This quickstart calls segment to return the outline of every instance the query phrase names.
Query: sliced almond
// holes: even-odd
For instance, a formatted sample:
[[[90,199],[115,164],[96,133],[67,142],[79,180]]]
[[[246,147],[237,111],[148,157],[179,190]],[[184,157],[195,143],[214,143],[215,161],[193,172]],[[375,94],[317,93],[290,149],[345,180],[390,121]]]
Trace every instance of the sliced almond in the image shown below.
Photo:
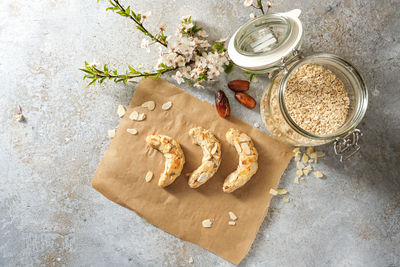
[[[166,111],[167,110],[168,110],[172,107],[172,103],[173,102],[169,101],[167,102],[162,105],[162,109]]]
[[[114,138],[116,133],[115,129],[111,129],[113,130],[108,130],[108,132],[107,132],[109,137],[112,138]]]
[[[278,191],[272,188],[271,188],[269,192],[271,195],[276,196],[278,195]]]
[[[309,174],[311,170],[305,169],[307,170],[303,170],[303,174],[306,176],[308,176],[308,174]]]
[[[117,113],[120,118],[121,118],[125,115],[126,111],[126,110],[123,105],[120,104],[118,107]]]
[[[153,173],[150,171],[149,170],[146,174],[145,179],[146,182],[150,182],[151,181],[153,177]]]
[[[231,211],[229,211],[229,215],[230,219],[234,221],[237,220],[237,216]]]
[[[290,202],[290,199],[285,197],[282,198],[283,202],[288,203]]]
[[[130,114],[129,119],[133,120],[137,120],[139,115],[137,111],[134,111]]]
[[[313,173],[315,177],[320,178],[322,178],[324,176],[322,172],[318,171],[314,171]]]
[[[293,155],[295,155],[300,152],[300,148],[296,147],[298,148],[293,149]]]
[[[236,224],[237,223],[233,221],[229,221],[228,224],[232,226],[235,226]]]
[[[288,193],[288,191],[287,190],[282,188],[283,189],[279,189],[278,187],[277,191],[279,195],[284,195]]]
[[[317,151],[315,152],[317,156],[317,157],[321,158],[319,157],[324,157],[326,154],[324,152],[320,151]]]
[[[191,265],[194,261],[194,260],[191,256],[188,261]]]
[[[210,219],[206,219],[202,221],[202,226],[205,228],[210,228],[212,225],[212,221]]]
[[[303,175],[303,171],[299,169],[296,171],[296,175],[299,177],[301,177]]]
[[[296,177],[294,180],[295,185],[296,184],[299,184],[300,182],[299,181],[299,177]]]
[[[141,106],[142,107],[147,108],[151,111],[153,111],[155,108],[155,102],[153,101],[146,101],[148,102],[144,102]]]
[[[211,151],[211,155],[214,155],[216,152],[218,148],[218,144],[216,143],[215,143]]]
[[[134,135],[135,135],[139,132],[135,129],[133,128],[128,128],[126,131],[131,134]]]
[[[239,153],[243,150],[242,149],[239,143],[235,142],[234,141],[234,145],[238,153]]]
[[[251,151],[247,143],[243,143],[242,142],[241,147],[245,153],[246,155],[250,155],[251,153]]]

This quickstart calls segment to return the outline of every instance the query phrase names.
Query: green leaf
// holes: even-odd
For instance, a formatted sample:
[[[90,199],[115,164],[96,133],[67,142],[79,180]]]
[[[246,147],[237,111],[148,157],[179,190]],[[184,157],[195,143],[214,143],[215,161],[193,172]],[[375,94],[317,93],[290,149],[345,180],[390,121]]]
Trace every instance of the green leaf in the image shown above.
[[[232,61],[229,61],[229,64],[224,66],[224,72],[228,74],[233,70],[233,66],[234,66]]]
[[[129,16],[131,12],[130,7],[129,5],[128,7],[125,11],[125,13],[128,17]]]
[[[250,82],[252,81],[257,74],[253,73],[251,73],[248,79]]]

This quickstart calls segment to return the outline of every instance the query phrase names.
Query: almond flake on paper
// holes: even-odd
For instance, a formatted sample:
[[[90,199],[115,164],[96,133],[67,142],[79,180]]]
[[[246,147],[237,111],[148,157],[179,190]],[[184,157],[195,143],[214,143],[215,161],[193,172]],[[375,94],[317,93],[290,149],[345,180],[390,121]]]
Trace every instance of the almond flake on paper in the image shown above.
[[[296,162],[300,161],[301,157],[301,152],[297,152],[295,155],[295,160]]]
[[[172,103],[173,102],[169,101],[167,102],[162,105],[162,109],[166,111],[170,109],[172,107]]]
[[[190,265],[191,264],[194,263],[194,260],[191,256],[188,261]]]
[[[125,115],[126,111],[126,110],[123,105],[120,104],[118,107],[117,113],[120,118],[121,118]]]
[[[140,114],[136,111],[134,111],[130,114],[129,119],[133,120],[137,120],[139,115]]]
[[[300,170],[304,168],[305,166],[303,162],[299,161],[296,163],[297,169],[301,169]]]
[[[212,224],[212,221],[209,219],[204,220],[202,222],[202,226],[205,228],[211,228]]]
[[[282,188],[283,189],[278,188],[277,191],[279,195],[284,195],[288,193],[288,191],[286,189]]]
[[[296,177],[294,180],[295,185],[296,184],[300,184],[299,179],[299,177]]]
[[[141,112],[138,116],[137,121],[142,121],[146,119],[146,114],[142,113]]]
[[[230,219],[234,221],[237,220],[237,216],[231,211],[229,211],[229,215]]]
[[[236,222],[234,221],[229,221],[228,224],[232,226],[235,226],[236,224]]]
[[[108,132],[107,132],[109,137],[112,138],[114,138],[116,133],[115,129],[111,129],[113,130],[108,130]]]
[[[151,111],[153,111],[155,108],[155,102],[153,101],[148,101],[146,102],[145,102],[140,106],[148,109]]]
[[[313,173],[316,178],[322,178],[324,176],[322,172],[318,171],[314,171]]]
[[[278,191],[272,188],[271,188],[269,192],[271,195],[276,196],[278,195]]]
[[[296,171],[296,175],[299,177],[301,177],[303,175],[303,171],[299,169],[299,170]]]
[[[145,179],[146,182],[150,182],[151,181],[153,177],[153,173],[150,171],[149,170],[146,174]]]
[[[290,202],[290,199],[285,197],[282,198],[283,202],[288,203]]]
[[[135,129],[133,128],[128,128],[126,131],[131,134],[134,135],[135,135],[139,132]]]

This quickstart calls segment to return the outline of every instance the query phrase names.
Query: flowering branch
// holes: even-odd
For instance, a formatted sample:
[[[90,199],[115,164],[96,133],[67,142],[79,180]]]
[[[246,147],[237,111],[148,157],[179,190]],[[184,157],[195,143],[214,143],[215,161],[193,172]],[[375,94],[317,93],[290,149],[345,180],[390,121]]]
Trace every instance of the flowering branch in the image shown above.
[[[136,69],[129,65],[128,66],[129,70],[124,74],[118,74],[118,70],[109,70],[107,64],[104,65],[103,70],[98,69],[96,65],[91,65],[85,61],[85,69],[79,69],[87,74],[82,79],[90,79],[91,81],[87,86],[95,85],[97,80],[98,80],[100,84],[104,82],[105,79],[114,80],[115,83],[122,82],[126,84],[128,80],[140,77],[152,77],[157,78],[164,73],[171,71],[176,70],[176,68],[169,68],[162,64],[158,70],[150,72],[145,72],[147,71],[141,72],[137,67]]]
[[[119,0],[109,0],[109,2],[111,6],[106,9],[106,11],[110,10],[122,16],[130,18],[133,21],[137,24],[136,27],[138,29],[142,32],[147,36],[151,38],[151,40],[156,42],[164,46],[165,47],[167,47],[167,42],[166,37],[162,31],[158,34],[155,36],[148,31],[143,25],[144,20],[151,14],[151,12],[143,14],[137,13],[134,12],[129,6],[125,9],[119,2]],[[98,0],[99,3],[100,0]]]
[[[110,10],[135,22],[136,26],[143,34],[151,39],[146,38],[142,40],[141,47],[150,52],[150,46],[156,44],[160,45],[159,59],[153,71],[141,71],[128,66],[129,70],[122,74],[118,74],[117,70],[109,71],[107,64],[103,66],[103,70],[98,69],[96,65],[85,62],[85,67],[81,69],[85,74],[84,78],[92,81],[87,85],[94,85],[98,80],[101,84],[106,78],[115,82],[122,82],[127,83],[128,80],[140,77],[152,77],[157,78],[165,73],[176,70],[174,77],[179,84],[187,80],[196,87],[203,87],[202,82],[214,80],[224,70],[227,74],[233,69],[233,64],[229,59],[225,46],[226,39],[222,39],[218,41],[214,41],[212,45],[205,39],[209,35],[193,21],[191,16],[187,16],[183,17],[177,29],[176,35],[177,39],[169,41],[170,38],[164,34],[166,28],[165,24],[161,25],[157,34],[151,34],[143,25],[144,20],[150,15],[150,11],[144,14],[137,13],[132,10],[130,6],[124,8],[119,2],[119,0],[109,0],[110,6],[105,10]]]
[[[252,7],[256,9],[260,10],[263,15],[268,13],[269,9],[272,7],[272,1],[267,1],[266,6],[267,4],[267,8],[265,12],[264,9],[263,5],[262,0],[257,0],[257,4],[255,5],[253,2],[253,0],[245,0],[243,4],[247,7]],[[253,19],[257,16],[253,13],[251,13],[249,17]]]

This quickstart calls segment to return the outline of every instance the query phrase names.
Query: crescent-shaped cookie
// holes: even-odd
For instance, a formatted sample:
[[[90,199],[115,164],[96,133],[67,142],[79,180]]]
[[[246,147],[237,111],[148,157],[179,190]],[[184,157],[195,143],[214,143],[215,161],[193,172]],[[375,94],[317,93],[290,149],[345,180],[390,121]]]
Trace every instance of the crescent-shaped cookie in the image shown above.
[[[191,136],[193,144],[199,145],[202,148],[203,156],[201,165],[190,175],[188,183],[191,188],[196,188],[207,182],[217,171],[220,165],[221,161],[221,145],[219,141],[212,132],[201,127],[197,127],[189,130],[189,135]]]
[[[148,135],[146,138],[146,142],[150,144],[153,148],[159,151],[164,154],[165,160],[165,165],[164,170],[160,177],[158,184],[161,187],[165,187],[169,185],[174,182],[177,177],[181,174],[185,160],[184,154],[179,143],[175,140],[168,136],[164,135]]]
[[[236,170],[229,175],[225,180],[223,186],[223,191],[230,193],[241,187],[248,182],[251,178],[256,172],[258,168],[258,153],[250,137],[244,133],[236,129],[230,128],[226,134],[226,138],[229,143],[235,146],[237,152],[239,156],[239,164]]]

